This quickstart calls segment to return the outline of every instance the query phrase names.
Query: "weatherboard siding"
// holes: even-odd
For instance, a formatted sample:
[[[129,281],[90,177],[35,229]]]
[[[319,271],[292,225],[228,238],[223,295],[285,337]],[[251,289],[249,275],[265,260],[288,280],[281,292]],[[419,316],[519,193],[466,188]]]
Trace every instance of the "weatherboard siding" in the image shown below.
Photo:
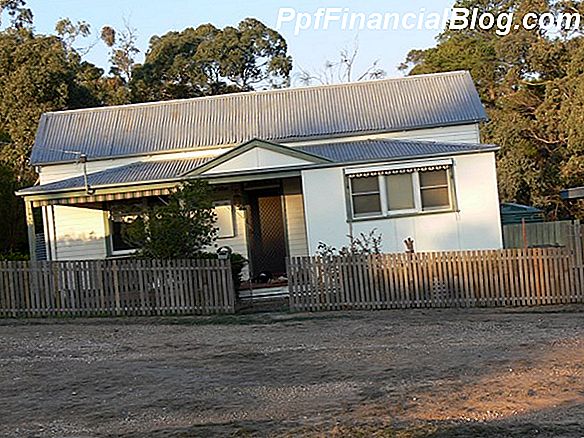
[[[209,251],[215,251],[218,247],[227,246],[231,248],[234,252],[242,255],[247,258],[248,257],[247,244],[246,221],[246,212],[235,207],[235,221],[234,225],[235,233],[234,237],[217,239],[213,248],[209,248]]]
[[[476,123],[470,124],[465,124],[433,128],[415,129],[405,131],[391,132],[383,132],[366,135],[356,135],[333,138],[309,140],[289,142],[280,143],[291,147],[298,146],[325,145],[371,139],[419,140],[424,141],[430,141],[450,143],[463,143],[478,144],[481,142],[480,133],[480,124]]]
[[[468,143],[481,143],[479,124],[469,124],[467,125],[451,126],[428,129],[416,130],[388,134],[387,138],[406,140],[410,139],[443,142]]]
[[[107,255],[106,242],[107,236],[106,225],[107,213],[103,211],[83,208],[64,206],[55,206],[53,210],[54,212],[54,227],[51,234],[51,245],[56,256],[56,260],[83,260],[104,259]]]
[[[170,160],[186,160],[207,157],[215,157],[230,150],[232,148],[216,148],[210,150],[167,153],[165,154],[141,156],[102,160],[89,161],[86,165],[88,174],[99,172],[139,162],[148,162]],[[65,164],[59,164],[43,166],[39,168],[39,176],[41,184],[46,184],[84,175],[82,164],[70,163]]]

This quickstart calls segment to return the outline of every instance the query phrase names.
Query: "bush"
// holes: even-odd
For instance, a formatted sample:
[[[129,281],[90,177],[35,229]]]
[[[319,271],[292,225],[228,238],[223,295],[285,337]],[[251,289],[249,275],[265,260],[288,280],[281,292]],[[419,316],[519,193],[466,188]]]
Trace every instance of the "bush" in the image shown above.
[[[0,254],[0,261],[26,261],[30,260],[30,257],[26,254],[13,252],[9,252],[11,253]]]
[[[201,251],[215,242],[218,230],[215,226],[216,218],[213,208],[211,187],[205,181],[191,181],[181,185],[176,192],[172,194],[164,205],[151,206],[144,208],[138,213],[137,218],[126,227],[123,237],[125,241],[133,247],[139,248],[136,257],[151,259],[191,259],[198,258]]]
[[[358,237],[350,236],[346,236],[349,240],[349,245],[338,249],[323,242],[319,242],[316,253],[319,257],[331,257],[337,255],[341,256],[362,255],[377,255],[382,253],[382,247],[383,237],[381,233],[377,234],[377,229],[373,228],[368,234],[362,233]]]

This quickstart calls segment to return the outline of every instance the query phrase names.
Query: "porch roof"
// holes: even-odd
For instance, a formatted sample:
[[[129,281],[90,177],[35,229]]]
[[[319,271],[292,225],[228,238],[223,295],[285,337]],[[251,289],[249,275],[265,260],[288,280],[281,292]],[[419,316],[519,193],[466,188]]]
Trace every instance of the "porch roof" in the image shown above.
[[[191,159],[179,159],[159,161],[138,162],[87,175],[87,184],[93,190],[110,188],[105,199],[86,192],[85,177],[79,176],[47,184],[39,185],[21,190],[17,195],[34,198],[39,196],[55,198],[68,197],[82,197],[86,203],[97,200],[106,200],[112,197],[121,196],[123,191],[133,191],[135,196],[145,196],[145,192],[138,186],[171,188],[181,181],[191,178],[205,176],[202,172],[217,162],[224,162],[226,157],[233,158],[238,150],[245,151],[255,142],[251,142],[217,157],[203,157]],[[314,162],[308,162],[304,165],[287,168],[267,168],[252,172],[237,172],[238,175],[270,174],[276,171],[296,171],[317,167],[325,167],[363,163],[377,163],[383,161],[397,161],[409,159],[420,159],[495,151],[499,148],[495,145],[481,144],[451,143],[411,140],[377,139],[368,139],[349,142],[333,143],[287,147],[256,140],[258,146],[271,145],[274,151],[281,147],[283,154],[292,151],[321,159]],[[209,177],[224,177],[227,175],[209,175]]]
[[[138,162],[123,166],[113,168],[98,172],[91,173],[87,175],[87,182],[89,186],[93,188],[111,186],[120,186],[129,184],[163,182],[179,180],[182,175],[194,170],[200,166],[213,159],[213,157],[201,157],[201,158]],[[31,195],[43,193],[52,193],[85,188],[85,180],[84,176],[77,176],[75,177],[47,184],[39,185],[24,189],[18,192],[18,195]]]

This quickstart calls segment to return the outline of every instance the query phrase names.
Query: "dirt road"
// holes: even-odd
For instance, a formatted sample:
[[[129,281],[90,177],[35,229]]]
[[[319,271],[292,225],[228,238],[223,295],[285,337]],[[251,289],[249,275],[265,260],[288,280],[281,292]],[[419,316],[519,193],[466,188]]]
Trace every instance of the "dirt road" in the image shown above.
[[[395,311],[301,315],[278,314],[224,318],[139,319],[18,322],[0,321],[0,436],[70,437],[117,436],[129,437],[250,436],[413,436],[434,437],[459,436],[584,437],[584,307],[524,311],[462,310]]]

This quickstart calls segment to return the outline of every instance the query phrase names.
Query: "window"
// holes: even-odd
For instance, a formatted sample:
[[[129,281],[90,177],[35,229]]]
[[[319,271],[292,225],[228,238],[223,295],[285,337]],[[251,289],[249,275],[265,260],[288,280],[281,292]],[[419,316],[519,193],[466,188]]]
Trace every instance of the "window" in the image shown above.
[[[401,174],[394,174],[385,176],[388,205],[388,210],[392,211],[415,210],[415,202],[413,184],[412,173],[405,173]]]
[[[380,190],[378,178],[377,176],[356,178],[351,179],[351,188],[353,208],[353,214],[356,216],[365,216],[381,214]]]
[[[448,180],[449,179],[447,170],[438,170],[434,171],[419,172],[422,206],[423,210],[441,209],[450,207],[450,192]]]
[[[125,241],[125,230],[129,224],[133,222],[136,218],[136,215],[130,215],[110,214],[110,233],[111,255],[126,255],[134,253],[137,249],[137,248],[130,245]]]
[[[214,210],[216,214],[217,220],[216,225],[218,229],[217,237],[220,239],[229,238],[235,237],[235,231],[234,210],[232,205],[230,201],[222,201],[214,203]]]
[[[378,176],[360,176],[350,177],[351,205],[354,218],[360,218],[409,214],[414,214],[426,212],[451,210],[453,206],[453,200],[450,168],[442,166],[438,169],[424,170],[406,169],[400,173],[393,173],[389,170],[385,175],[382,170]]]

